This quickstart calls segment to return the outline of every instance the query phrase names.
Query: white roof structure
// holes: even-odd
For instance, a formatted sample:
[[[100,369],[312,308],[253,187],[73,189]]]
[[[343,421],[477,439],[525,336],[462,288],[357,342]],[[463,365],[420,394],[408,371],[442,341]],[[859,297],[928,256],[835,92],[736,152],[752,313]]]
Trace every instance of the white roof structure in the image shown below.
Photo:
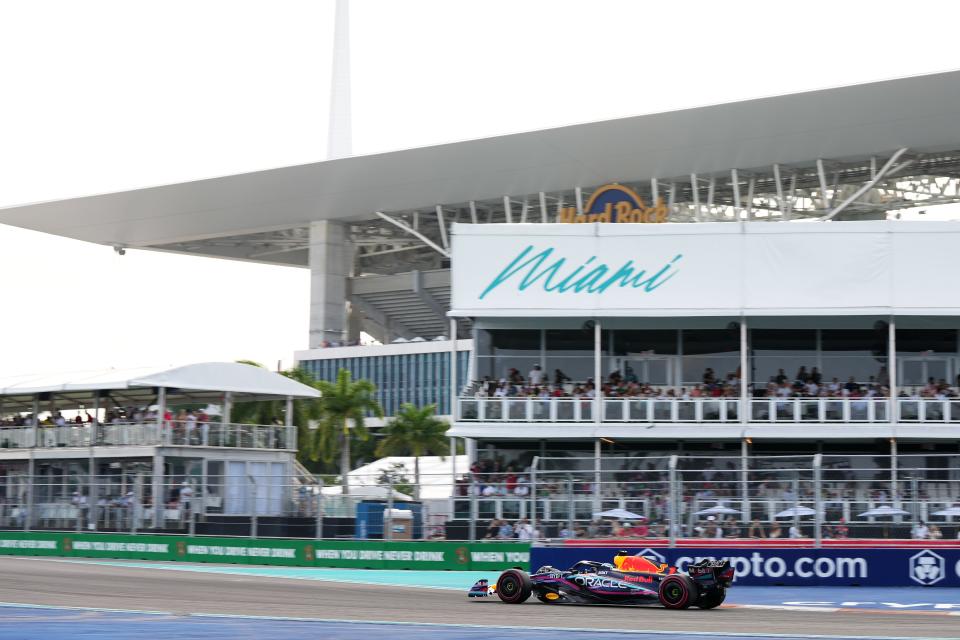
[[[208,362],[169,368],[144,368],[78,372],[62,374],[22,376],[0,380],[0,399],[5,407],[15,406],[37,395],[44,394],[63,399],[81,399],[99,392],[107,392],[116,399],[133,401],[152,398],[157,388],[169,389],[168,397],[184,396],[192,400],[218,399],[226,392],[231,392],[237,399],[250,400],[273,397],[314,398],[321,396],[318,390],[266,369],[246,364],[225,362]]]
[[[433,211],[437,205],[465,207],[467,202],[561,192],[613,182],[685,179],[741,169],[743,178],[762,169],[767,181],[756,186],[773,192],[769,168],[778,164],[781,190],[788,190],[792,164],[827,160],[827,178],[832,182],[832,163],[885,157],[901,148],[925,155],[960,149],[960,71],[947,72],[680,110],[301,165],[162,186],[0,209],[1,223],[107,245],[156,249],[306,266],[306,243],[301,230],[316,220],[366,221],[397,231],[377,217],[376,212]],[[686,186],[676,197],[689,200]],[[518,201],[514,217],[518,222],[521,205]],[[698,200],[706,202],[706,184]],[[224,240],[246,235],[244,242]]]
[[[631,117],[327,161],[188,182],[0,209],[0,223],[106,245],[296,266],[310,266],[317,307],[311,311],[310,346],[355,339],[344,320],[347,301],[360,320],[355,326],[387,343],[396,336],[429,338],[448,333],[450,240],[454,222],[523,224],[555,222],[561,209],[580,208],[609,182],[628,187],[647,204],[664,203],[670,222],[706,222],[820,220],[884,220],[910,208],[923,214],[927,207],[960,203],[960,71],[952,71]],[[346,247],[348,269],[325,248],[328,230],[335,246]],[[343,300],[325,298],[343,291]]]

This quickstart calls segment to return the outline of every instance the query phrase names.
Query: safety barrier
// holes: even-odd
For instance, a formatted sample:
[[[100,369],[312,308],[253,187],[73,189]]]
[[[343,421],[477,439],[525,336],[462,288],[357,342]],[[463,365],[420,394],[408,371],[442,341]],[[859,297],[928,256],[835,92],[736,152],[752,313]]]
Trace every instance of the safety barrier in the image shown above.
[[[735,584],[746,585],[820,586],[916,586],[960,587],[960,545],[892,548],[787,548],[762,545],[731,547],[688,547],[672,548],[652,546],[620,547],[632,554],[638,553],[683,569],[691,563],[704,559],[729,559],[736,573]],[[535,570],[545,564],[565,569],[580,560],[611,562],[616,550],[608,546],[596,547],[566,545],[562,547],[533,547],[531,554],[531,567]]]
[[[415,542],[218,538],[161,535],[131,535],[0,531],[0,555],[45,556],[272,565],[374,569],[465,570],[500,570],[517,566],[525,568],[529,567],[530,543],[463,543],[439,541]]]

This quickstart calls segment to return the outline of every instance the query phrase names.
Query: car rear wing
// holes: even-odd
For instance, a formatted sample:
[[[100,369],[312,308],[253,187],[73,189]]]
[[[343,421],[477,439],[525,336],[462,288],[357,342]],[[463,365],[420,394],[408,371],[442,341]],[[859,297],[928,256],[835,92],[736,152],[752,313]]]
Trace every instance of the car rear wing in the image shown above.
[[[688,567],[687,572],[690,577],[699,582],[706,583],[717,583],[723,585],[729,585],[732,581],[734,577],[734,570],[730,565],[729,560],[703,560]]]

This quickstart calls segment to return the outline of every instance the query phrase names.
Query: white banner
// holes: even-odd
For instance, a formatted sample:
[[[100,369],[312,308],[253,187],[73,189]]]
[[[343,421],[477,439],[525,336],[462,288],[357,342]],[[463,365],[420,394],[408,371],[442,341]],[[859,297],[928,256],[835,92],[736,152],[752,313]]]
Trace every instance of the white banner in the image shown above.
[[[452,314],[464,316],[554,316],[826,315],[905,314],[960,315],[960,297],[954,293],[960,277],[960,261],[955,257],[960,241],[960,224],[875,222],[699,224],[668,224],[652,225],[600,224],[454,225],[452,272]]]

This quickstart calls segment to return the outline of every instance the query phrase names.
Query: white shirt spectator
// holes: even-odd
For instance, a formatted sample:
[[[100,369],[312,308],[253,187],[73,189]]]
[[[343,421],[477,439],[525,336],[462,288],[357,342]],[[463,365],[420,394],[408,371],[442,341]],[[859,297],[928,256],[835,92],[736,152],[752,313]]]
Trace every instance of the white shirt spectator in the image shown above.
[[[800,531],[799,527],[794,525],[789,528],[788,533],[788,537],[792,539],[796,539],[804,537]]]
[[[188,483],[184,482],[180,490],[179,494],[179,498],[180,502],[185,508],[189,507],[190,503],[193,493],[193,489]]]
[[[539,366],[535,366],[528,374],[529,383],[536,386],[542,384],[544,381],[544,373]]]
[[[913,528],[912,535],[913,539],[919,539],[921,540],[929,538],[929,528],[922,522]]]

